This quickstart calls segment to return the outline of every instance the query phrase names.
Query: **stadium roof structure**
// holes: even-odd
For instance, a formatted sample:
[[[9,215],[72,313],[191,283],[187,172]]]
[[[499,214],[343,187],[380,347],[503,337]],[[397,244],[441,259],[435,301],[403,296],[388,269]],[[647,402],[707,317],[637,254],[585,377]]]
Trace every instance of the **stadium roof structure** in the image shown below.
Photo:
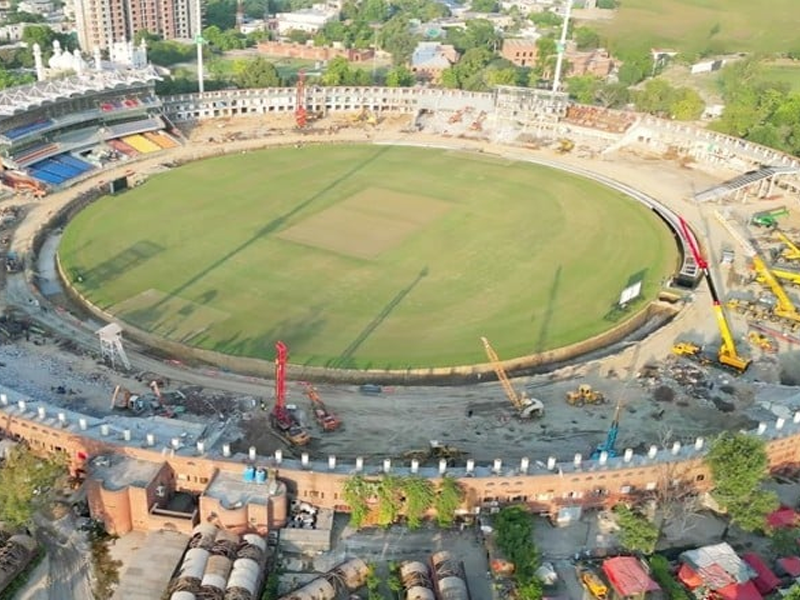
[[[156,81],[161,79],[154,67],[149,65],[142,69],[95,71],[87,71],[81,74],[61,79],[44,81],[7,89],[0,92],[0,118],[18,114],[45,104],[87,94]]]
[[[694,199],[699,202],[704,202],[719,199],[746,187],[777,175],[786,174],[790,174],[800,172],[800,168],[792,166],[767,166],[743,174],[726,181],[718,185],[699,192],[695,194]]]

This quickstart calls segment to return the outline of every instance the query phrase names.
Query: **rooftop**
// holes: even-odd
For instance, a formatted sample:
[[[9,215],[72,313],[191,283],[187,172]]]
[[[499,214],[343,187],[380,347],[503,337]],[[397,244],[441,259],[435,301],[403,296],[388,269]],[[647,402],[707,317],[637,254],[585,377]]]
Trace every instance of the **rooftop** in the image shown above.
[[[185,550],[189,540],[188,536],[175,532],[159,531],[146,534],[139,532],[132,532],[117,541],[117,545],[124,544],[135,544],[130,546],[130,554],[126,561],[129,566],[121,575],[120,582],[113,596],[113,600],[151,600],[162,596]]]
[[[267,504],[270,496],[282,495],[286,493],[285,484],[268,479],[264,484],[244,481],[244,473],[245,467],[242,467],[242,472],[238,474],[222,471],[218,472],[209,485],[203,495],[219,500],[221,505],[227,509],[237,508],[247,504]]]
[[[138,460],[120,455],[105,455],[92,458],[90,470],[91,474],[95,479],[103,480],[103,487],[111,491],[119,490],[131,486],[142,488],[146,487],[154,478],[161,468],[163,463]]]
[[[61,79],[38,82],[6,89],[0,92],[0,116],[9,116],[26,111],[39,106],[76,96],[122,87],[146,83],[160,79],[159,75],[152,66],[141,69],[136,69],[100,71],[87,71],[81,74]]]

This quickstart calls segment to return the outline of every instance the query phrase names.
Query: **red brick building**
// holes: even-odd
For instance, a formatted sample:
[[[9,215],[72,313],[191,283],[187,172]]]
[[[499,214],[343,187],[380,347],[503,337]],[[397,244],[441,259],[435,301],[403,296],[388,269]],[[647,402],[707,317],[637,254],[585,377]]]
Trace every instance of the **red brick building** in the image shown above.
[[[334,58],[343,57],[351,62],[364,62],[373,58],[374,53],[373,49],[364,49],[360,50],[335,47],[331,46],[317,46],[306,44],[291,43],[276,41],[263,41],[258,44],[257,48],[259,52],[272,56],[291,58],[296,58],[319,61],[328,61]]]

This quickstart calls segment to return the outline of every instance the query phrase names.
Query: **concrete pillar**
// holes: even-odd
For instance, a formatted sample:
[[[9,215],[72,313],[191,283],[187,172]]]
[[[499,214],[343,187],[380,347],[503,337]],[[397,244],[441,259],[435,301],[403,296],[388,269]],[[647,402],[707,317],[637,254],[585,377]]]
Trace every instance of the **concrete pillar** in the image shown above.
[[[634,452],[632,448],[627,448],[624,453],[623,458],[624,462],[627,463],[631,462],[632,459],[634,455]]]
[[[308,467],[309,463],[309,455],[306,451],[301,454],[301,463],[303,467]]]
[[[598,461],[600,465],[606,465],[608,460],[608,452],[606,451],[601,451]]]
[[[82,430],[86,430],[88,426],[87,420],[84,418],[79,418],[78,425],[79,423],[79,428]]]
[[[555,470],[557,462],[556,458],[552,456],[548,458],[547,465],[547,469],[551,471]]]
[[[231,456],[231,449],[230,444],[226,443],[224,443],[222,447],[222,449],[223,457],[227,458]]]
[[[355,468],[357,472],[359,472],[363,471],[364,464],[364,460],[363,457],[357,457],[356,459],[356,463]]]
[[[279,465],[282,463],[283,455],[282,450],[280,449],[276,449],[274,453],[274,459],[275,463]]]
[[[681,442],[677,441],[673,443],[672,450],[672,454],[675,455],[679,454],[681,449]]]
[[[695,441],[694,446],[695,450],[700,451],[704,446],[704,438],[702,437],[697,437]]]
[[[109,434],[109,425],[107,424],[102,424],[100,427],[100,432],[102,436],[108,436]]]
[[[37,413],[39,418],[43,420],[44,419],[46,418],[46,408],[43,406],[39,406],[37,409]]]
[[[197,441],[196,445],[197,453],[201,455],[205,453],[205,442],[203,441]]]
[[[648,458],[653,459],[657,456],[658,452],[658,447],[654,445],[651,445],[648,451]]]
[[[528,457],[523,457],[520,462],[520,469],[521,473],[526,474],[527,474],[529,468],[530,462]]]
[[[19,400],[17,404],[20,412],[25,413],[27,409],[27,405],[25,400]]]
[[[329,455],[328,458],[328,466],[329,470],[334,470],[336,467],[337,460],[335,455]]]
[[[800,411],[796,411],[793,416],[793,421],[795,424],[800,423]]]
[[[417,459],[413,459],[411,460],[410,469],[412,474],[417,474],[419,470],[419,460]]]
[[[384,473],[389,473],[391,470],[392,464],[391,459],[388,459],[388,458],[383,460],[383,469]]]
[[[582,454],[577,452],[574,456],[574,465],[576,468],[580,468],[582,463]]]
[[[767,424],[763,422],[760,422],[757,428],[757,435],[761,435],[765,433],[767,428]]]
[[[256,461],[257,457],[257,450],[255,446],[250,446],[248,456],[249,456],[249,460],[252,462]]]
[[[447,460],[445,459],[440,459],[439,462],[438,471],[439,469],[439,475],[442,476],[446,473],[447,469]]]
[[[151,446],[151,447],[155,445],[155,435],[152,433],[148,433],[146,436],[146,442],[147,446]]]
[[[499,474],[502,470],[502,459],[496,458],[498,459],[494,459],[493,465],[493,469],[492,469],[494,473]]]
[[[177,450],[180,446],[180,438],[171,438],[171,445],[174,450]]]
[[[469,458],[471,459],[467,459],[466,464],[466,472],[471,475],[474,471],[475,464],[474,459]]]

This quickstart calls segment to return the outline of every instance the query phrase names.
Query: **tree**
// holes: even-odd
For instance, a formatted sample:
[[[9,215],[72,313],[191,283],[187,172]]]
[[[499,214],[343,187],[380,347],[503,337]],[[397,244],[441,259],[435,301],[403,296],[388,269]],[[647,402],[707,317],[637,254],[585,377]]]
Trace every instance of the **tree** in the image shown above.
[[[508,560],[514,564],[514,577],[519,597],[525,600],[540,600],[542,596],[542,586],[536,575],[536,571],[540,564],[540,555],[533,541],[533,526],[531,517],[523,507],[519,506],[504,507],[492,520],[498,546]]]
[[[362,69],[352,69],[347,60],[343,57],[336,57],[329,62],[326,70],[321,79],[322,85],[329,86],[354,85],[368,85],[370,82],[370,75]]]
[[[258,88],[279,87],[282,82],[279,74],[274,64],[266,60],[264,57],[259,56],[251,60],[245,61],[237,70],[235,80],[237,85],[242,88]]]
[[[592,75],[584,75],[571,77],[566,80],[567,90],[570,96],[578,102],[582,104],[593,104],[596,99],[599,88],[600,89],[602,82],[599,77]]]
[[[22,527],[30,522],[34,513],[40,508],[48,496],[47,492],[55,485],[60,477],[66,476],[66,460],[63,454],[44,459],[23,446],[19,446],[9,453],[0,471],[0,519],[13,527]]]
[[[659,531],[657,526],[643,515],[623,504],[618,504],[612,509],[617,518],[617,523],[620,527],[619,538],[620,545],[627,550],[633,552],[639,552],[648,555],[653,553],[659,537]]]
[[[374,485],[366,480],[362,475],[354,475],[346,480],[343,487],[343,497],[345,501],[350,508],[350,526],[358,530],[364,524],[369,512],[368,499],[374,494]]]
[[[597,100],[604,108],[620,108],[629,103],[630,93],[626,85],[619,83],[604,83],[598,89],[596,95]]]
[[[496,13],[500,11],[500,6],[497,0],[472,0],[471,5],[471,9],[473,12],[486,13]]]
[[[402,479],[400,486],[404,500],[403,512],[406,518],[409,529],[416,529],[421,525],[423,516],[433,504],[435,494],[434,487],[430,480],[415,475],[411,475]]]
[[[592,50],[598,48],[601,44],[600,35],[595,31],[588,27],[583,26],[581,27],[576,27],[573,33],[573,38],[579,51]]]
[[[714,483],[712,495],[719,504],[727,510],[731,522],[748,531],[763,529],[766,525],[766,515],[779,506],[775,493],[761,490],[761,485],[768,473],[768,460],[763,439],[743,433],[723,432],[714,440],[706,457],[706,461],[710,468]]]
[[[548,11],[544,11],[540,12],[530,13],[529,20],[539,27],[549,27],[556,28],[562,26],[562,18],[554,12]]]
[[[784,600],[800,600],[800,584],[795,583],[788,591],[785,595],[782,596]]]
[[[386,85],[389,87],[409,87],[414,85],[415,81],[415,76],[406,66],[401,64],[390,69],[386,76]]]
[[[664,557],[660,555],[655,555],[649,558],[650,573],[653,579],[658,583],[668,600],[690,600],[691,597],[685,588],[679,583],[676,580],[672,573],[669,561]]]
[[[702,115],[705,108],[705,103],[697,91],[690,88],[682,87],[675,90],[673,96],[669,109],[671,117],[677,120],[683,121],[687,121],[699,119]]]
[[[455,517],[455,512],[462,504],[464,497],[464,490],[455,478],[448,476],[442,478],[438,491],[433,500],[433,505],[436,512],[436,519],[439,526],[444,528],[452,525]]]
[[[643,50],[638,52],[630,52],[621,56],[623,63],[618,72],[618,78],[620,82],[628,86],[632,86],[642,81],[653,73],[653,61],[651,53],[647,50]]]

